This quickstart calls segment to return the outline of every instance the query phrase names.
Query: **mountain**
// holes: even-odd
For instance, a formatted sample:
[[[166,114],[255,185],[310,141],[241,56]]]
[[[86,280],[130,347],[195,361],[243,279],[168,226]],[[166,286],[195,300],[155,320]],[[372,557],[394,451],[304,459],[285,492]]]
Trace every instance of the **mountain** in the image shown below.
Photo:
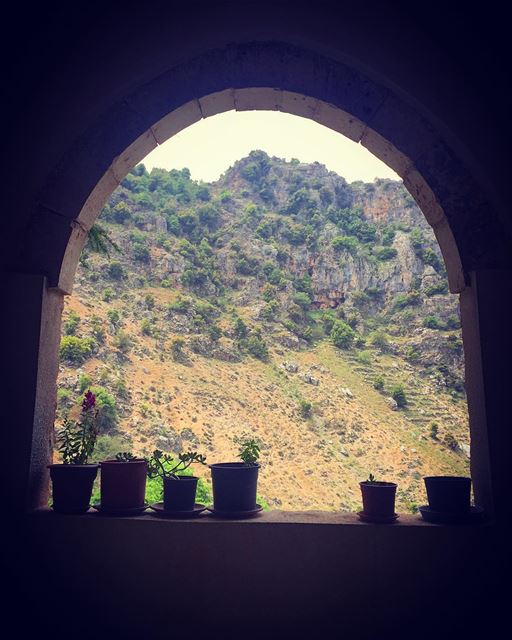
[[[448,294],[446,274],[437,243],[419,208],[399,181],[348,182],[319,163],[288,162],[254,150],[211,185],[191,180],[188,169],[167,171],[136,166],[108,201],[82,255],[74,295],[67,298],[64,316],[58,399],[58,419],[75,410],[80,393],[92,385],[100,401],[102,432],[96,455],[100,458],[128,448],[140,454],[158,448],[175,451],[197,447],[212,462],[236,459],[236,438],[248,433],[262,440],[260,494],[270,507],[288,509],[359,509],[359,482],[371,473],[378,478],[398,481],[397,508],[412,511],[426,500],[421,477],[428,474],[468,474],[469,432],[463,377],[463,356],[457,297]],[[207,468],[196,471],[207,479]]]

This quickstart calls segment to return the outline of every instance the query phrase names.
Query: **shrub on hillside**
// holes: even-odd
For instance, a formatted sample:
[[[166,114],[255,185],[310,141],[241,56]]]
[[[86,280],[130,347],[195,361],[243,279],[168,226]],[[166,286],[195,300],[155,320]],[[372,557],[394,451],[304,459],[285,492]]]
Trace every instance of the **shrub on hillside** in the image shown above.
[[[200,185],[197,189],[195,195],[196,199],[203,201],[208,201],[211,199],[211,195],[207,186],[205,185]]]
[[[378,260],[383,261],[387,261],[397,256],[397,250],[394,248],[389,246],[380,247],[375,249],[374,254]]]
[[[407,404],[407,400],[405,392],[403,386],[400,384],[398,384],[393,386],[390,390],[390,394],[400,408],[404,408]]]
[[[140,325],[141,331],[142,334],[150,337],[154,335],[154,327],[153,323],[150,319],[146,318],[143,318]]]
[[[304,419],[307,419],[311,417],[312,413],[312,404],[304,399],[300,399],[299,401],[299,405],[298,407],[300,416]]]
[[[181,278],[181,283],[185,286],[193,288],[194,287],[198,287],[205,284],[208,280],[208,273],[204,268],[189,267],[183,271]]]
[[[118,349],[121,353],[127,353],[131,349],[133,342],[132,337],[128,333],[123,331],[119,331],[115,337],[114,336],[113,343],[114,347]]]
[[[447,282],[443,281],[426,287],[424,291],[426,296],[431,297],[437,295],[448,294],[448,287]]]
[[[130,217],[131,213],[129,207],[126,202],[122,201],[118,202],[110,212],[110,219],[119,224],[124,224]]]
[[[454,314],[448,317],[446,321],[446,328],[449,329],[453,330],[461,328],[460,327],[460,321],[458,316]]]
[[[389,347],[389,342],[387,334],[383,331],[379,330],[372,333],[369,338],[370,344],[375,347],[379,349],[383,352],[387,351]]]
[[[267,303],[260,313],[261,318],[268,321],[272,321],[276,319],[279,308],[279,304],[277,300],[273,299]]]
[[[112,301],[116,296],[115,292],[109,287],[105,289],[104,290],[102,294],[102,300],[108,303]]]
[[[106,336],[103,320],[97,315],[93,315],[90,321],[91,331],[93,338],[97,344],[104,344]]]
[[[357,239],[351,236],[336,236],[332,241],[332,245],[335,251],[339,252],[345,250],[353,254],[356,254],[359,246]]]
[[[453,451],[458,451],[459,449],[459,444],[456,438],[451,433],[447,433],[444,438],[443,441],[446,446]]]
[[[125,269],[119,261],[111,261],[108,265],[106,271],[108,277],[112,279],[117,281],[121,280],[126,276]]]
[[[114,459],[115,459],[116,454],[127,449],[127,443],[125,437],[104,434],[98,437],[93,454],[90,459],[91,463]]]
[[[222,331],[218,325],[213,324],[209,326],[207,330],[207,334],[209,338],[212,342],[218,342],[222,335]]]
[[[116,309],[109,309],[107,312],[107,318],[111,326],[115,329],[117,329],[121,324],[121,319],[119,311]]]
[[[395,237],[396,232],[394,227],[390,226],[388,226],[383,230],[381,238],[382,245],[386,246],[390,246],[392,243]]]
[[[299,291],[293,295],[293,300],[294,304],[298,305],[301,309],[305,311],[309,310],[311,303],[311,296],[307,293],[303,291]]]
[[[357,354],[357,361],[361,364],[366,365],[370,365],[372,361],[371,353],[368,351],[359,351]]]
[[[401,294],[397,295],[393,303],[392,307],[394,311],[400,310],[405,308],[409,306],[415,306],[421,304],[421,296],[418,290],[412,290],[406,294]]]
[[[98,409],[98,425],[101,431],[109,431],[115,429],[119,418],[117,410],[117,405],[114,396],[109,393],[104,387],[97,386],[91,388],[92,393],[96,396],[96,405]]]
[[[234,324],[233,329],[234,334],[236,339],[240,340],[245,338],[248,336],[249,330],[245,322],[241,318],[237,318]]]
[[[75,335],[77,329],[80,323],[80,317],[75,311],[71,311],[68,316],[64,323],[63,327],[65,335]]]
[[[267,345],[261,337],[257,335],[251,335],[245,339],[243,346],[252,356],[263,361],[267,360],[269,354]]]
[[[436,330],[442,330],[446,329],[446,325],[441,319],[436,316],[429,315],[424,318],[423,323],[424,327]]]
[[[84,373],[80,375],[79,380],[79,391],[82,396],[90,387],[92,382],[91,376],[88,376],[90,375]]]
[[[72,394],[70,390],[66,388],[59,388],[57,391],[57,406],[59,410],[65,409],[69,409],[73,404]]]
[[[146,264],[150,262],[150,253],[148,247],[141,244],[137,243],[134,244],[132,249],[133,257],[136,261]]]
[[[425,264],[427,264],[431,266],[439,273],[443,272],[444,268],[443,262],[440,257],[436,254],[434,250],[430,248],[428,248],[421,252],[421,258]]]
[[[80,338],[70,335],[72,336],[65,336],[61,339],[60,348],[60,359],[76,365],[82,364],[84,361],[92,355],[95,344],[94,340],[91,338]]]
[[[171,356],[174,361],[178,362],[183,360],[185,356],[184,349],[185,343],[184,339],[179,337],[175,337],[171,343]]]
[[[374,388],[380,391],[384,390],[384,379],[382,375],[377,375],[374,379],[373,384]]]
[[[334,322],[330,335],[331,339],[334,345],[339,348],[348,349],[353,345],[356,335],[352,327],[342,320],[338,319]]]
[[[330,334],[332,330],[334,324],[337,319],[337,316],[334,310],[328,309],[323,311],[321,316],[321,320],[324,330],[326,334]]]

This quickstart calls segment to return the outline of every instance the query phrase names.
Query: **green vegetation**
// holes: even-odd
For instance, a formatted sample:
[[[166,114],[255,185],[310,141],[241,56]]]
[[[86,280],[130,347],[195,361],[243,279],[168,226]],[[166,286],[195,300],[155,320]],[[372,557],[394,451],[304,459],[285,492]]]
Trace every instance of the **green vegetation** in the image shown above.
[[[260,455],[261,443],[255,439],[244,439],[239,442],[240,448],[238,453],[239,457],[245,464],[249,466],[253,466],[257,464]]]
[[[165,478],[178,477],[193,464],[197,464],[206,465],[206,457],[194,451],[178,454],[177,458],[171,454],[167,454],[159,450],[154,450],[151,456],[146,459],[147,465],[147,473],[149,478],[159,477],[163,479]]]
[[[77,329],[80,323],[80,317],[75,311],[71,311],[68,316],[63,325],[63,330],[65,335],[69,336],[70,335],[75,335]]]
[[[94,339],[88,338],[81,338],[72,335],[68,335],[61,338],[60,351],[60,358],[62,360],[75,365],[80,365],[87,359],[92,356],[95,345]]]
[[[390,390],[390,395],[395,401],[400,408],[404,408],[407,404],[407,400],[405,392],[403,386],[400,384],[398,384],[393,386]]]
[[[298,406],[300,416],[304,419],[309,419],[312,415],[312,405],[310,402],[303,400],[305,399],[300,399],[299,402],[299,408]]]
[[[183,338],[177,337],[172,340],[171,345],[171,355],[173,360],[177,362],[182,362],[185,356],[184,350],[185,342]]]
[[[86,464],[93,452],[96,442],[100,427],[98,419],[98,409],[96,405],[96,398],[94,392],[88,391],[84,396],[82,400],[80,414],[78,419],[75,423],[66,417],[61,427],[57,432],[57,447],[64,464]]]
[[[338,319],[334,321],[330,335],[332,341],[335,346],[342,349],[348,349],[352,347],[356,335],[353,329],[345,321]]]

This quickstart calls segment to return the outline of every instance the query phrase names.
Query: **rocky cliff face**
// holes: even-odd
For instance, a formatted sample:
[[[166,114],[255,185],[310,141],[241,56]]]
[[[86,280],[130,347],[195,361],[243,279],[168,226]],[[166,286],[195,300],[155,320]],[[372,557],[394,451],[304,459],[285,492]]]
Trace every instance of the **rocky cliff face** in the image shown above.
[[[263,476],[264,497],[273,505],[291,508],[356,508],[359,481],[368,470],[401,478],[400,502],[408,508],[420,499],[422,473],[463,473],[467,465],[467,420],[463,381],[463,358],[457,299],[448,294],[445,270],[436,241],[423,216],[401,183],[388,180],[351,184],[319,163],[286,162],[257,150],[235,164],[213,185],[192,181],[187,171],[135,168],[111,197],[99,220],[100,237],[115,244],[107,256],[86,248],[76,281],[76,296],[68,302],[62,333],[59,416],[73,409],[73,397],[89,384],[101,390],[105,422],[102,447],[108,449],[126,442],[139,453],[168,442],[184,447],[183,433],[218,459],[233,457],[232,438],[248,428],[266,442],[266,459],[282,472],[277,488]],[[406,403],[397,406],[398,388],[405,392]],[[297,483],[310,491],[309,497],[296,490]]]

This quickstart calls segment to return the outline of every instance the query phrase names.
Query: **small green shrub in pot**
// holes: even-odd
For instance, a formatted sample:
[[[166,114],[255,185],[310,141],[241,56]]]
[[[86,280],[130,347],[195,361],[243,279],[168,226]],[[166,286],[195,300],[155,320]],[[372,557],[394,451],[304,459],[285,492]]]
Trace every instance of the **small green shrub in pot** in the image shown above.
[[[233,514],[253,513],[257,508],[256,499],[258,474],[260,466],[258,462],[261,445],[256,439],[244,438],[239,441],[239,450],[238,454],[241,462],[232,462],[216,463],[211,465],[214,512],[221,514]]]

